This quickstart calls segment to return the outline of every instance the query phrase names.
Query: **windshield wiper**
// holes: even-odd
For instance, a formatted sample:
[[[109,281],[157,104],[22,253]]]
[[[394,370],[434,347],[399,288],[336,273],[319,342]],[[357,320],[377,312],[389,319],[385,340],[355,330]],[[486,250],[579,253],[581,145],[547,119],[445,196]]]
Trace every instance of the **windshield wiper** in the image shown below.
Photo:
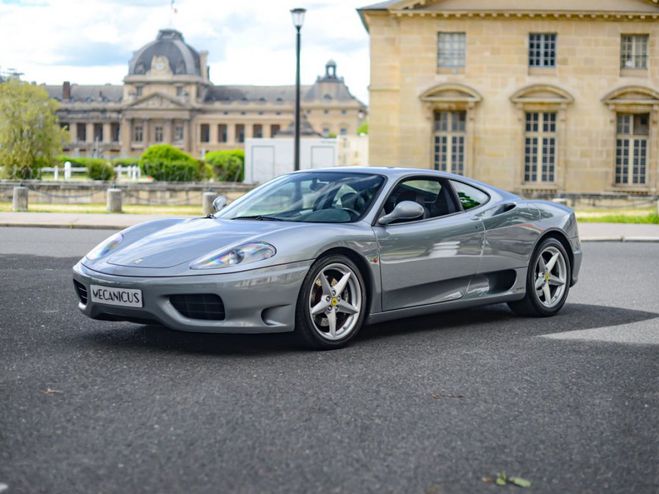
[[[232,218],[234,220],[247,220],[268,221],[287,221],[283,219],[278,217],[265,215],[252,215],[250,216],[240,216]]]

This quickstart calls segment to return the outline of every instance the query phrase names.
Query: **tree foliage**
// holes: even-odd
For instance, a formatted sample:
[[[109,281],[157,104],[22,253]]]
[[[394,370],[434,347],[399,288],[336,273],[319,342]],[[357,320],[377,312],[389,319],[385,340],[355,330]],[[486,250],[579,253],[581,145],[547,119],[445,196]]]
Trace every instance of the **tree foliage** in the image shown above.
[[[50,165],[57,154],[61,153],[62,145],[67,136],[66,131],[60,128],[56,114],[57,102],[51,99],[44,88],[16,80],[10,80],[0,84],[0,164],[4,169],[5,176],[12,178],[31,178],[39,167]]]
[[[357,135],[368,135],[369,126],[367,121],[365,121],[358,127],[357,131]]]
[[[167,144],[158,144],[150,146],[140,157],[139,165],[143,173],[157,181],[175,181],[179,182],[192,181],[198,181],[206,178],[207,170],[205,164],[201,161],[197,160],[187,153],[174,146]]]
[[[205,157],[206,162],[212,166],[213,174],[218,181],[235,182],[242,182],[244,179],[244,165],[245,155],[243,150],[227,150],[215,151],[207,153]]]

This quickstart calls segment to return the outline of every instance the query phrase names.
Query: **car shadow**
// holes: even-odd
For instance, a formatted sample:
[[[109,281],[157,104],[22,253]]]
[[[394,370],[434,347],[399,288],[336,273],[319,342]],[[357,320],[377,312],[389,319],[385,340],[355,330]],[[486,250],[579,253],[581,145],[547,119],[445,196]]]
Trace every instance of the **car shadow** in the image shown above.
[[[516,315],[504,304],[498,304],[469,309],[443,312],[393,321],[367,326],[358,335],[357,339],[370,340],[433,330],[469,332],[486,330],[490,336],[493,331],[501,333],[502,337],[537,336],[579,330],[592,329],[623,325],[658,318],[659,313],[599,305],[567,303],[556,316],[543,318],[525,317]]]
[[[500,335],[501,339],[544,335],[570,331],[622,325],[657,318],[659,314],[650,312],[598,305],[578,304],[567,304],[559,314],[550,318],[529,318],[516,316],[503,304],[446,312],[365,326],[355,340],[359,346],[383,339],[410,338],[419,333],[436,333],[437,337],[465,334],[473,335],[485,331],[489,337]],[[156,349],[164,351],[248,357],[296,352],[304,349],[298,345],[292,334],[236,335],[179,332],[155,325],[137,326],[123,324],[110,330],[88,332],[81,336],[87,343],[96,346],[122,347],[135,350],[146,349]]]

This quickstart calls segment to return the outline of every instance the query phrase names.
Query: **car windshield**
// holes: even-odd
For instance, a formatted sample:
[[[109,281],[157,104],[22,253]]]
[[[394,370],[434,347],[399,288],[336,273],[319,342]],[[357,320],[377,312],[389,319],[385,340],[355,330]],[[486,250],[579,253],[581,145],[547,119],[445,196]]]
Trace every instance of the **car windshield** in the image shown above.
[[[382,176],[373,174],[336,171],[338,172],[305,172],[286,175],[265,184],[239,199],[229,206],[215,215],[216,218],[239,220],[282,221],[336,223],[345,223],[357,221],[367,212],[385,181]]]

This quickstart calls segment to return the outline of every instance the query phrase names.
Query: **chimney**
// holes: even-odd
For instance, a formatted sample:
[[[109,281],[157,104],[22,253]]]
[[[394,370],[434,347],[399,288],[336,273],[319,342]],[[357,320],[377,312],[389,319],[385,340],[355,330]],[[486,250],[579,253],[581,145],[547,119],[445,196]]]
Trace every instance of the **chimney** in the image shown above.
[[[71,85],[69,81],[64,81],[63,84],[63,94],[62,99],[65,100],[70,100],[71,98]]]
[[[201,75],[204,80],[207,81],[209,80],[209,68],[207,64],[208,60],[208,51],[204,50],[199,52],[200,59],[200,63]]]

